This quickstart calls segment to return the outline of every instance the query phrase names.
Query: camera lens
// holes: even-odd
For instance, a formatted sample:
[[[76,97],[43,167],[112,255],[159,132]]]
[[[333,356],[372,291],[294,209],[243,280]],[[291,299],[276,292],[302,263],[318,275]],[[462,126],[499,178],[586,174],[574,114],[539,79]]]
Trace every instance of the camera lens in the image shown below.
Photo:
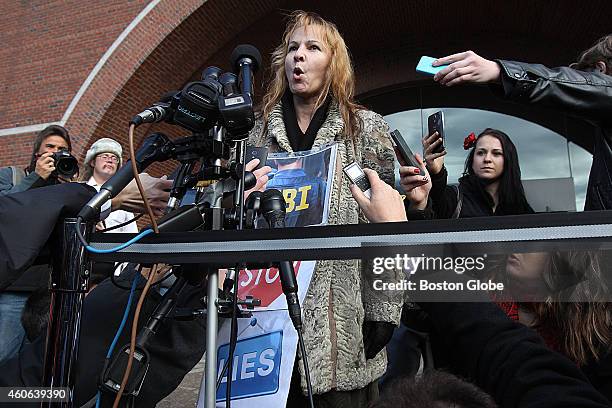
[[[53,154],[54,161],[57,174],[61,177],[67,179],[72,179],[78,172],[78,163],[77,159],[73,156],[66,150],[62,150]]]

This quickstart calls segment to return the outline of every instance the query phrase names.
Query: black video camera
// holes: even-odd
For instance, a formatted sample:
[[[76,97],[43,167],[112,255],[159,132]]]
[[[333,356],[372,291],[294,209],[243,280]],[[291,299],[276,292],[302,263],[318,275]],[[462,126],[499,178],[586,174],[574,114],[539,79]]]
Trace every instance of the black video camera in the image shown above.
[[[64,149],[53,153],[52,156],[54,163],[55,171],[51,174],[69,180],[73,178],[79,171],[79,167],[77,159]]]

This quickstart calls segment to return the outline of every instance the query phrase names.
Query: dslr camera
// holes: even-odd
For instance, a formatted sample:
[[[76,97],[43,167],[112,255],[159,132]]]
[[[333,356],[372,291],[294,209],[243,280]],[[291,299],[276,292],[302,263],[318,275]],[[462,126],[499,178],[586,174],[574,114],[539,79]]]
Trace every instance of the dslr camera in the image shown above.
[[[68,150],[60,150],[52,154],[54,162],[55,170],[51,175],[58,177],[71,180],[79,171],[79,167],[77,159],[68,152]]]

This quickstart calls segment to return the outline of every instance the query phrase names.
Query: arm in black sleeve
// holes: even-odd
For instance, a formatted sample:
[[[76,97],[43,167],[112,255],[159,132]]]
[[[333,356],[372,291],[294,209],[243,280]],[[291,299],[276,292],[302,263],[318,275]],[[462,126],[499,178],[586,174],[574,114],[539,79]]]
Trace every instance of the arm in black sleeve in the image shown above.
[[[32,264],[46,243],[59,219],[76,215],[81,208],[92,198],[96,191],[93,187],[80,183],[67,183],[29,190],[0,197],[0,262],[0,291],[7,287],[28,267]]]
[[[440,172],[436,174],[430,174],[432,186],[429,196],[432,203],[432,207],[435,218],[445,219],[446,218],[451,218],[458,203],[456,191],[447,185],[447,180],[448,174],[446,168],[443,166]]]
[[[539,64],[532,64],[513,61],[495,60],[501,66],[501,79],[503,96],[516,102],[535,103],[592,120],[610,120],[610,113],[612,109],[612,77],[605,74],[575,70],[567,67],[549,68]],[[492,89],[499,91],[499,86]]]
[[[523,408],[550,407],[610,407],[609,402],[595,390],[577,366],[567,358],[549,349],[535,332],[525,326],[511,320],[494,304],[482,301],[484,303],[419,303],[419,306],[429,314],[437,332],[441,333],[443,341],[449,352],[452,366],[455,372],[468,378],[491,395],[503,407],[519,407]]]

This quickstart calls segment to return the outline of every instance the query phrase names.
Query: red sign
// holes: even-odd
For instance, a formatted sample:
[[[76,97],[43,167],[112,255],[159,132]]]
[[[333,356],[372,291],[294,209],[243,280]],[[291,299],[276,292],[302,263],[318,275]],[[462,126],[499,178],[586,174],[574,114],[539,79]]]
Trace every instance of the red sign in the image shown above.
[[[279,272],[277,268],[270,268],[268,269],[246,270],[240,270],[240,278],[238,284],[239,289],[238,292],[240,298],[244,298],[248,295],[261,300],[261,307],[266,307],[283,294],[279,276]],[[293,263],[296,276],[297,277],[301,263],[301,261],[297,261]]]

